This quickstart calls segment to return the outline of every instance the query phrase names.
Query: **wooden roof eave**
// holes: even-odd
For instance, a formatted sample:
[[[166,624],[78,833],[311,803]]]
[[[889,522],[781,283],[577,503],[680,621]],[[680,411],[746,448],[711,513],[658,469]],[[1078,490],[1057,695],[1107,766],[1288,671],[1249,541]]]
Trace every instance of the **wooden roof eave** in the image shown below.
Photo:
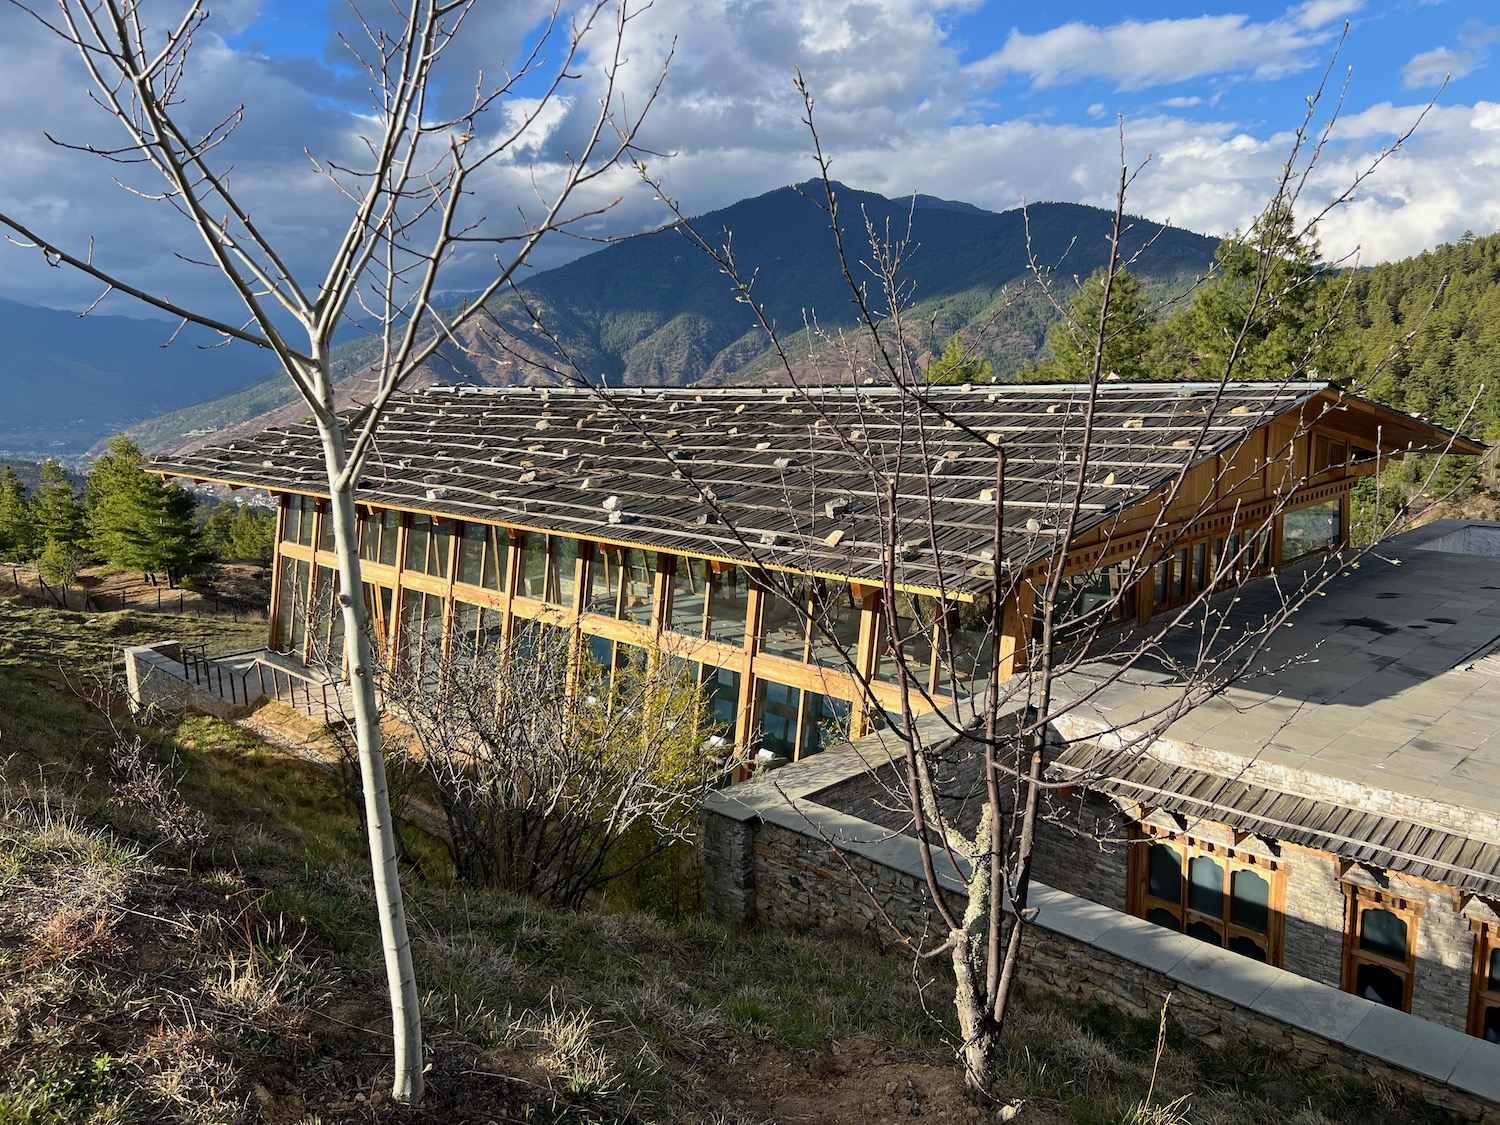
[[[1469,456],[1481,456],[1488,450],[1485,445],[1437,425],[1386,406],[1368,401],[1331,387],[1311,397],[1299,410],[1298,421],[1302,427],[1321,425],[1342,431],[1356,442],[1385,456],[1395,457],[1405,453],[1451,453]]]

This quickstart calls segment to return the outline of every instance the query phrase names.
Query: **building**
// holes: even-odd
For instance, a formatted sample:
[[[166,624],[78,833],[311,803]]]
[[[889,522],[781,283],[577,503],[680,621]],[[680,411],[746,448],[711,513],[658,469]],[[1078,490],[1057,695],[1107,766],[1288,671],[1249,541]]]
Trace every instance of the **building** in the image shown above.
[[[655,649],[690,663],[736,746],[796,759],[875,728],[902,699],[889,625],[896,622],[919,712],[962,697],[987,673],[994,643],[1002,677],[1024,665],[1032,627],[1035,580],[1055,553],[1073,482],[1081,483],[1067,556],[1068,597],[1124,626],[1340,544],[1347,531],[1351,486],[1384,460],[1411,451],[1479,452],[1478,445],[1316,382],[1277,384],[1103,384],[1091,411],[1088,387],[1023,385],[893,388],[594,390],[447,387],[393,398],[358,490],[364,599],[373,631],[397,657],[417,665],[546,629],[567,629],[606,667]],[[320,448],[310,423],[155,463],[162,474],[269,490],[280,499],[270,647],[303,664],[340,649],[339,618],[326,612],[336,573]],[[995,606],[997,536],[1000,542],[1000,606]]]

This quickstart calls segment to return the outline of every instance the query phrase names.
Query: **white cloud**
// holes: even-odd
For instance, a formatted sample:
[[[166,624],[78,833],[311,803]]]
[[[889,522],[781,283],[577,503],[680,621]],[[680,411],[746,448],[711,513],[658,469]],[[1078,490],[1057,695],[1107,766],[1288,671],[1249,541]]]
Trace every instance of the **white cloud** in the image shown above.
[[[1107,28],[1075,21],[1035,35],[1012,29],[1001,50],[971,65],[973,73],[992,78],[1014,73],[1027,77],[1035,87],[1044,88],[1093,79],[1109,80],[1122,90],[1137,90],[1216,75],[1249,73],[1258,78],[1273,78],[1305,69],[1314,62],[1314,50],[1330,41],[1327,24],[1358,8],[1359,4],[1342,0],[1312,0],[1277,19],[1258,23],[1243,14],[1209,15],[1185,19],[1127,20]]]
[[[1164,99],[1160,104],[1166,108],[1191,108],[1204,104],[1204,99],[1197,96],[1181,96]]]

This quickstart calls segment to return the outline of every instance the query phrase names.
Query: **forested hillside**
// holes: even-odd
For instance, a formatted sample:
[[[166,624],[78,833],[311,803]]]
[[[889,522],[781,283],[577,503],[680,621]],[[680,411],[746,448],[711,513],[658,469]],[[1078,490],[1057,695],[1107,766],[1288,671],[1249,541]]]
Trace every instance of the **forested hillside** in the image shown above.
[[[1500,235],[1479,238],[1470,235],[1409,259],[1359,271],[1350,280],[1348,314],[1353,336],[1356,380],[1367,378],[1371,397],[1397,408],[1464,431],[1489,443],[1500,441],[1500,283]]]

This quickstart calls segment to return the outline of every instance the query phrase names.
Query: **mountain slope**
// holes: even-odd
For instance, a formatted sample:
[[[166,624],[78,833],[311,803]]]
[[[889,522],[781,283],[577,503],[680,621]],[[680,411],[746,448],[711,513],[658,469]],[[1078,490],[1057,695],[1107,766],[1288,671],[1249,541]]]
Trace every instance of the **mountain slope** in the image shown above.
[[[5,406],[0,413],[0,450],[26,455],[75,452],[102,436],[182,403],[218,395],[267,372],[267,357],[243,346],[216,348],[217,338],[206,330],[186,329],[168,348],[175,326],[166,322],[96,314],[85,316],[0,299],[0,341],[4,341],[0,370]]]
[[[521,293],[492,301],[490,322],[472,323],[459,334],[463,348],[445,348],[415,384],[461,380],[489,384],[550,381],[560,344],[570,368],[585,379],[613,384],[658,385],[774,380],[785,377],[766,338],[716,262],[683,231],[673,228],[621,242],[527,280]],[[1002,214],[931,197],[897,200],[838,186],[841,224],[853,271],[878,317],[888,312],[873,272],[870,235],[906,243],[900,275],[911,324],[920,326],[922,338],[907,341],[919,352],[938,349],[955,330],[986,354],[1003,377],[1036,353],[1055,314],[1037,282],[1033,258],[1054,281],[1061,301],[1106,258],[1110,214],[1074,204],[1043,204]],[[730,245],[741,276],[754,279],[752,293],[795,353],[799,377],[837,378],[842,362],[807,325],[829,334],[856,324],[856,313],[818,185],[780,189],[692,220],[693,227],[710,246]],[[174,450],[234,433],[292,421],[304,413],[284,379],[272,379],[227,398],[174,412],[131,431],[147,449]],[[1152,293],[1185,288],[1211,261],[1215,240],[1135,219],[1124,252],[1141,254],[1134,268]],[[369,354],[348,344],[334,353],[336,361],[356,378],[344,382],[345,396],[357,400],[370,384],[357,376]]]

